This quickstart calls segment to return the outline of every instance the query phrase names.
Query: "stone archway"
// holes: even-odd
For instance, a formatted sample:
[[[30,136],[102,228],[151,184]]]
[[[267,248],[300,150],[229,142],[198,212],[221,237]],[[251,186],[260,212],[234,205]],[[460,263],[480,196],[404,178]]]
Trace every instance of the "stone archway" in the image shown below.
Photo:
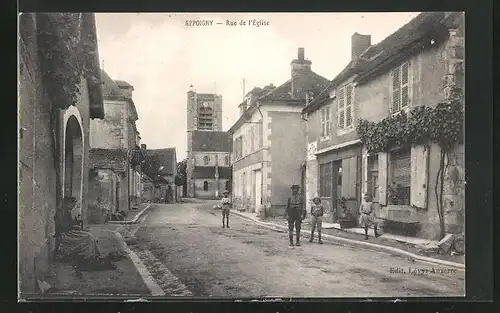
[[[70,115],[67,120],[65,126],[64,144],[63,181],[63,197],[75,197],[81,205],[82,201],[83,181],[83,133],[81,125],[76,115]],[[73,213],[81,214],[81,206],[78,211]]]

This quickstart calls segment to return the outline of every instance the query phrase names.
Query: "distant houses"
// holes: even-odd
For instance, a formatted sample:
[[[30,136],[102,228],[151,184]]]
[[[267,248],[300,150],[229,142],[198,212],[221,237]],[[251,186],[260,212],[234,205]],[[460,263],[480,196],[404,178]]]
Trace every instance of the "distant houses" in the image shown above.
[[[112,80],[103,69],[101,72],[104,103],[105,118],[101,120],[92,120],[90,126],[90,149],[89,184],[89,223],[104,223],[111,215],[122,211],[127,212],[133,207],[138,205],[141,200],[141,165],[144,158],[143,152],[140,148],[140,137],[136,125],[138,118],[136,107],[132,99],[133,86],[125,82]]]
[[[299,47],[297,59],[291,61],[291,72],[290,79],[277,87],[270,85],[263,88],[254,88],[246,96],[246,100],[239,104],[240,112],[240,117],[229,130],[233,140],[233,160],[232,164],[233,174],[233,195],[235,205],[242,210],[259,213],[265,206],[268,214],[284,214],[286,202],[291,192],[290,188],[292,184],[303,185],[303,178],[306,140],[305,139],[305,122],[301,117],[301,111],[310,99],[314,98],[329,84],[329,80],[317,74],[311,70],[311,61],[305,58],[305,50]]]
[[[158,203],[173,203],[177,202],[179,197],[175,183],[175,178],[177,174],[177,165],[176,150],[175,148],[153,149],[147,149],[146,144],[141,147],[145,153],[145,159],[142,165],[143,179],[143,197],[148,200]]]

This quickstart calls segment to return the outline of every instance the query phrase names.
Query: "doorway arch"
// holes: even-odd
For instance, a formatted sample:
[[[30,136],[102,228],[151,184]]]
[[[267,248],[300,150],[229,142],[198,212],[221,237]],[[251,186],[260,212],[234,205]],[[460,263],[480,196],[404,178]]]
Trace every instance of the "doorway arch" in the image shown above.
[[[65,123],[64,135],[63,162],[63,197],[75,197],[80,205],[77,214],[81,214],[82,193],[83,189],[83,142],[83,131],[79,120],[76,115],[70,114]]]

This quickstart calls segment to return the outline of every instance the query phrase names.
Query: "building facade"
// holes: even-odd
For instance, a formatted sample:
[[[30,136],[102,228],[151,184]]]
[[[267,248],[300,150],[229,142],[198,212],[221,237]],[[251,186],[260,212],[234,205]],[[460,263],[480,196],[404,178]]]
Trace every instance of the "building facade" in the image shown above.
[[[153,149],[146,150],[146,145],[142,144],[143,151],[146,151],[145,157],[145,161],[142,166],[144,175],[146,175],[145,180],[147,183],[144,187],[152,198],[151,200],[158,203],[173,203],[177,202],[177,189],[175,183],[175,177],[177,174],[177,165],[176,152],[175,148]]]
[[[105,118],[101,120],[93,120],[90,125],[90,188],[93,192],[89,193],[91,223],[101,223],[105,221],[108,215],[123,211],[128,212],[131,207],[139,204],[141,191],[141,174],[140,167],[143,152],[140,148],[140,137],[136,125],[138,118],[137,112],[132,97],[133,86],[123,81],[113,81],[106,72],[101,71]]]
[[[261,214],[264,207],[268,208],[267,212],[272,215],[280,215],[284,213],[287,200],[291,193],[290,188],[292,184],[304,185],[304,161],[306,153],[305,130],[305,122],[301,116],[301,112],[308,101],[316,96],[328,85],[329,81],[311,70],[311,61],[305,59],[303,47],[298,49],[298,58],[291,62],[291,79],[278,87],[271,85],[261,88],[255,88],[246,95],[246,99],[240,105],[240,118],[229,130],[233,140],[233,191],[234,203],[240,209]]]
[[[434,142],[412,143],[394,145],[386,151],[371,153],[363,143],[356,127],[360,119],[375,123],[406,113],[411,118],[412,110],[421,106],[432,108],[449,100],[451,87],[463,88],[464,42],[463,13],[423,13],[376,45],[370,46],[368,36],[356,34],[352,36],[353,52],[360,42],[369,46],[356,50],[363,53],[353,59],[346,69],[338,75],[324,92],[303,110],[307,118],[307,138],[309,150],[307,165],[307,195],[309,199],[318,193],[332,208],[334,221],[339,215],[338,199],[345,196],[352,213],[356,214],[362,194],[369,193],[377,207],[376,214],[384,221],[384,232],[400,232],[402,228],[412,228],[415,236],[430,239],[441,239],[440,219],[435,195],[441,148]],[[458,142],[447,156],[448,165],[444,173],[443,212],[446,233],[460,233],[464,231],[464,142]]]
[[[86,223],[88,219],[87,207],[89,148],[89,124],[91,119],[104,118],[94,15],[73,13],[75,23],[79,23],[79,27],[63,22],[66,14],[24,13],[19,16],[19,96],[18,100],[19,150],[19,271],[20,295],[37,292],[37,281],[47,272],[50,259],[54,246],[54,217],[56,208],[60,205],[64,196],[75,196],[81,205],[72,214],[80,214]],[[55,86],[52,81],[62,77],[56,77],[55,66],[60,70],[66,69],[66,64],[54,64],[55,60],[46,57],[55,46],[69,48],[62,55],[63,60],[77,53],[84,53],[83,64],[89,71],[77,77],[72,70],[66,71],[67,75],[61,84]],[[65,45],[64,38],[56,35],[71,29],[82,31],[80,41]],[[71,80],[79,81],[79,91],[73,100],[65,91],[68,86],[63,84]],[[56,34],[52,38],[40,37],[47,33]]]
[[[222,131],[222,96],[213,94],[197,93],[193,90],[190,90],[187,95],[187,167],[186,171],[187,177],[187,196],[197,198],[216,199],[222,196],[223,191],[231,189],[231,160],[232,142],[227,132]]]

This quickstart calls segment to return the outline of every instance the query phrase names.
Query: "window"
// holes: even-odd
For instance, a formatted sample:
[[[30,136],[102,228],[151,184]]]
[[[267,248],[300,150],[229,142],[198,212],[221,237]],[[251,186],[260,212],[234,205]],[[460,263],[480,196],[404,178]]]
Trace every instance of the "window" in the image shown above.
[[[199,108],[198,117],[198,128],[201,129],[212,129],[213,123],[213,118],[212,109],[209,107],[201,107]]]
[[[224,161],[225,165],[229,166],[229,156],[225,156],[224,159]]]
[[[329,137],[330,135],[331,126],[330,107],[328,104],[327,106],[323,107],[320,112],[321,126],[321,136],[322,138]]]
[[[331,196],[332,184],[332,166],[331,162],[326,164],[321,164],[319,169],[320,171],[319,175],[320,177],[319,181],[320,197],[329,197]]]
[[[410,205],[411,168],[411,158],[410,149],[392,151],[390,154],[390,165],[389,169],[390,171],[388,191],[389,204],[400,205]]]
[[[208,181],[204,181],[203,185],[203,189],[204,191],[208,191]]]
[[[391,112],[394,113],[398,112],[408,106],[410,102],[410,97],[409,93],[410,67],[408,61],[397,68],[392,70],[391,75],[392,79],[391,90],[392,88],[392,93]]]
[[[251,140],[250,144],[251,146],[250,151],[253,152],[255,148],[256,144],[255,146],[255,125],[252,125],[251,129],[250,130],[250,135],[251,137],[250,142]]]
[[[209,165],[210,159],[210,157],[209,156],[205,156],[203,157],[204,165]]]
[[[368,188],[367,187],[368,194],[370,194],[373,202],[379,202],[379,185],[378,176],[379,178],[378,171],[378,157],[379,156],[375,155],[373,156],[369,156],[367,160],[368,162],[367,166],[368,174],[367,182]]]
[[[337,101],[338,109],[338,129],[342,130],[343,129],[349,128],[353,126],[353,111],[354,89],[351,83],[339,90],[338,95]]]

